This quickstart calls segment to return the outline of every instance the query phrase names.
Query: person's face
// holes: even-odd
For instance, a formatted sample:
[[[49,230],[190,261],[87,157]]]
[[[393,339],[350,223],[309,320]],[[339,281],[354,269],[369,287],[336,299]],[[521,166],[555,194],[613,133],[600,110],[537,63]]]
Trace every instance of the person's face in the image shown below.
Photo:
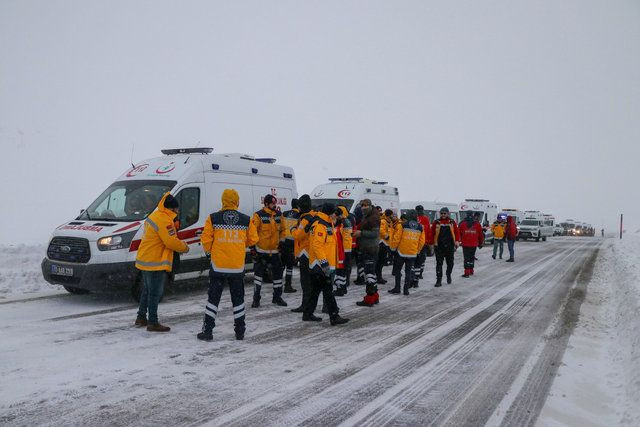
[[[440,212],[440,218],[443,219],[448,219],[449,215],[447,212]]]
[[[370,212],[371,208],[371,205],[366,203],[362,203],[361,206],[362,211],[365,213],[366,213]]]
[[[276,208],[276,203],[275,201],[271,201],[271,202],[267,204],[267,207],[272,210],[275,210]]]

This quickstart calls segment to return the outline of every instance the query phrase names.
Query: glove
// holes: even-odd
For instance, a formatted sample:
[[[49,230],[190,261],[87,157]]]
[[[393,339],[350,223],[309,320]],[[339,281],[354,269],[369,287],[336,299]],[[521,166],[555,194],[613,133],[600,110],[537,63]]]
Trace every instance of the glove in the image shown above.
[[[330,275],[330,266],[327,260],[322,260],[319,264],[323,274],[327,277],[331,276]]]

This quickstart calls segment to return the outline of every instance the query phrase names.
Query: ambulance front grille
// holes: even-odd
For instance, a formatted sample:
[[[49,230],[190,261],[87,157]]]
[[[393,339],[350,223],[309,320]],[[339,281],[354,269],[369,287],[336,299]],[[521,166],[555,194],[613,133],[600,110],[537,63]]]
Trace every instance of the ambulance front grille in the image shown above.
[[[48,259],[76,263],[86,263],[91,259],[91,254],[88,240],[80,238],[60,237],[54,237],[50,243],[47,252]]]

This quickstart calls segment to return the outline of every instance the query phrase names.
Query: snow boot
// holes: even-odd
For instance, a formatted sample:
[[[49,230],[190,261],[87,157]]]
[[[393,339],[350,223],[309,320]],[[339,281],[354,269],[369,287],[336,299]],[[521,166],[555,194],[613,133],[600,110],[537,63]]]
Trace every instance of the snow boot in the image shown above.
[[[279,296],[274,296],[272,300],[272,303],[277,305],[280,306],[286,307],[287,305],[287,303]]]
[[[389,290],[388,289],[388,293],[393,294],[400,294],[400,288],[399,286],[395,286],[395,287]]]
[[[510,258],[505,261],[507,262],[514,262],[514,259],[512,258]]]
[[[452,278],[450,274],[447,274],[447,279],[446,277],[447,283],[447,284],[451,284],[452,282]]]
[[[470,275],[474,275],[474,270],[472,267],[469,272]]]
[[[409,287],[406,283],[403,288],[403,293],[405,296],[410,295],[409,292]]]
[[[492,255],[492,257],[495,261],[496,258],[496,255]]]
[[[469,269],[467,268],[465,268],[464,273],[462,276],[464,278],[468,278],[469,276]]]
[[[142,317],[138,316],[136,319],[135,324],[136,327],[143,327],[147,326],[148,323],[146,317]]]
[[[325,314],[328,314],[328,309],[327,309],[325,304],[323,303],[322,309],[321,312]]]
[[[298,291],[292,287],[291,282],[291,276],[287,276],[289,275],[285,276],[285,282],[283,292],[286,293],[294,293]]]
[[[259,308],[260,306],[260,297],[257,297],[257,299],[254,295],[253,301],[251,307],[254,308]]]
[[[362,301],[359,301],[355,303],[359,306],[373,307],[376,303],[376,299],[374,295],[365,295]]]
[[[147,331],[152,332],[166,332],[170,331],[170,327],[159,324],[161,323],[155,322],[157,323],[148,323],[147,327]]]
[[[443,280],[439,277],[438,277],[434,286],[435,287],[440,287],[442,286],[442,282],[440,281]]]
[[[333,291],[333,293],[334,296],[342,297],[342,296],[346,295],[347,291],[345,290],[347,289],[339,288]]]
[[[305,321],[309,321],[318,322],[322,321],[322,317],[318,317],[313,314],[303,314],[302,320]]]
[[[301,304],[299,307],[292,309],[289,311],[296,313],[302,313],[303,311],[303,307]]]
[[[349,320],[348,318],[342,318],[339,314],[335,314],[335,315],[330,317],[330,323],[332,326],[344,324],[350,321]]]
[[[243,340],[244,338],[246,328],[242,327],[234,328],[236,340]]]
[[[375,300],[374,298],[374,304],[379,304],[379,294],[377,290],[376,291],[373,296],[374,296]]]
[[[387,282],[384,278],[380,277],[378,278],[377,279],[377,284],[386,284]]]

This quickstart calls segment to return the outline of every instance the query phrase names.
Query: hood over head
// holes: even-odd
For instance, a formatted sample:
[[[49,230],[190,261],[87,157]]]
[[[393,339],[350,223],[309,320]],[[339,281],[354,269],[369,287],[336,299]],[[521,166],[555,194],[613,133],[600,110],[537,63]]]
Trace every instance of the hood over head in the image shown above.
[[[222,210],[237,210],[239,206],[239,195],[237,191],[233,189],[225,189],[222,194],[221,198],[222,204]]]

